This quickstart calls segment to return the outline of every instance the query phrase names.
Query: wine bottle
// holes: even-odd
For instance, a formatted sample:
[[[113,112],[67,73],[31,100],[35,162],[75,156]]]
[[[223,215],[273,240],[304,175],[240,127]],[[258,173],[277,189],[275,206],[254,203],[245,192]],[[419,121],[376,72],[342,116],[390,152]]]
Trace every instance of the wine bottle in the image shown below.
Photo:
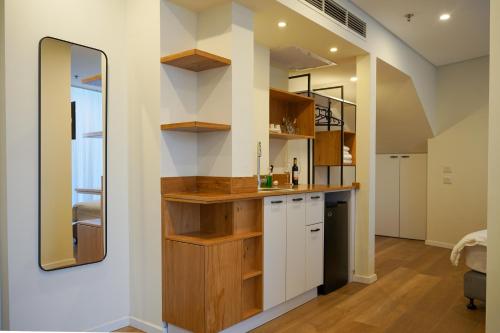
[[[292,181],[293,185],[298,185],[299,183],[299,168],[297,163],[297,159],[296,156],[293,160],[292,175]]]

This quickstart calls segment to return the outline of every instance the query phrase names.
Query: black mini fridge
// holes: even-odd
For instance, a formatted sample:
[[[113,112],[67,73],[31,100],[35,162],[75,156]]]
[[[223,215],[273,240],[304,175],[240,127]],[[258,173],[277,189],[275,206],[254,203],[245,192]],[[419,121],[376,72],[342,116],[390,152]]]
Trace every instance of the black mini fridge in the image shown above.
[[[340,288],[348,283],[348,257],[349,259],[348,250],[349,236],[348,221],[348,206],[347,202],[340,201],[334,202],[329,202],[328,197],[325,203],[324,236],[324,269],[323,284],[317,288],[319,293],[325,295],[335,290]]]

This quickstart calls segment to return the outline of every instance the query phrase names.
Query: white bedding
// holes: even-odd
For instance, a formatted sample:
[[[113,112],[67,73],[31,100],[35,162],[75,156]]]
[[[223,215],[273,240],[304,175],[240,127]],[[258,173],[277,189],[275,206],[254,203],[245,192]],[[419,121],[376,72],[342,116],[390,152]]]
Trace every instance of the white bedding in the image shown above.
[[[458,265],[461,253],[464,248],[471,249],[469,248],[475,247],[482,246],[485,254],[486,253],[487,241],[487,230],[482,230],[475,232],[471,233],[463,237],[455,246],[452,251],[450,258],[451,262],[456,266]],[[469,250],[471,258],[469,262],[480,260],[476,258],[484,257],[484,262],[486,255],[479,255],[480,249]]]
[[[465,264],[472,270],[486,274],[486,261],[487,247],[480,245],[465,248]]]

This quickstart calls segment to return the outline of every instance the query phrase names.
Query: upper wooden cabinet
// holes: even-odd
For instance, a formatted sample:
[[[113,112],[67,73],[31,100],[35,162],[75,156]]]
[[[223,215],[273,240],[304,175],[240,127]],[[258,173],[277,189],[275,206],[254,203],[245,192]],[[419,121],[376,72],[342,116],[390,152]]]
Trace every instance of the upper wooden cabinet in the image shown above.
[[[193,49],[182,52],[170,55],[164,56],[160,58],[161,63],[181,68],[192,71],[197,72],[203,71],[215,68],[227,66],[231,64],[231,60],[214,54],[197,49]]]
[[[315,108],[314,99],[309,97],[304,96],[282,90],[271,88],[270,90],[269,113],[270,124],[282,124],[285,116],[297,120],[296,129],[296,133],[291,134],[286,132],[282,126],[282,133],[274,133],[270,132],[270,137],[284,139],[311,139],[315,137]]]

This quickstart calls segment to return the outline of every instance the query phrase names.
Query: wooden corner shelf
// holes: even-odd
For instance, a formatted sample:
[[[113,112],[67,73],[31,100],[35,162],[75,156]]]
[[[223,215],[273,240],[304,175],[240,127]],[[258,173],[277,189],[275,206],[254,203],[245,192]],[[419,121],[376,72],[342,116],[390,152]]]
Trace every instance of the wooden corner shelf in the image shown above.
[[[81,79],[81,83],[86,84],[94,85],[97,86],[101,86],[102,76],[101,74],[97,74],[95,75],[89,76]]]
[[[283,133],[270,132],[269,134],[270,138],[277,139],[288,140],[307,139],[314,139],[314,136],[306,135],[295,134]]]
[[[315,139],[315,104],[314,99],[309,97],[274,88],[271,88],[269,92],[269,123],[283,126],[283,119],[286,117],[296,121],[296,134],[280,133],[270,132],[270,137],[284,140],[307,139]]]
[[[199,133],[200,132],[207,132],[228,131],[231,129],[231,125],[225,124],[204,122],[192,121],[194,122],[189,122],[169,123],[161,125],[161,131],[179,131]]]
[[[161,57],[161,63],[192,71],[199,72],[215,68],[227,66],[231,64],[231,60],[214,54],[197,49],[193,49],[174,54]]]

